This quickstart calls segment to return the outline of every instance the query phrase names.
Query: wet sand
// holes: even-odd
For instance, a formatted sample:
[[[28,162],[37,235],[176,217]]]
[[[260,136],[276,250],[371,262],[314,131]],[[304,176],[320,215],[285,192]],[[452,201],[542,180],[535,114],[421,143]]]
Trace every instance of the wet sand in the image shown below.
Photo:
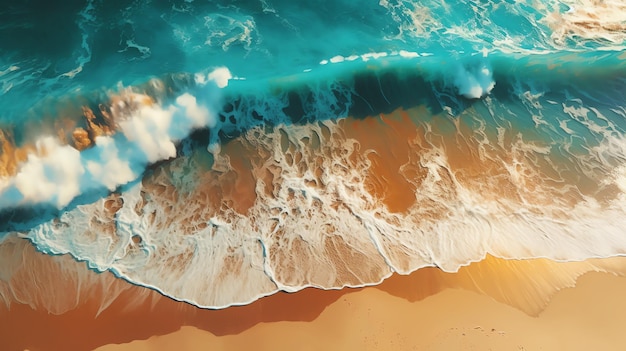
[[[413,303],[372,288],[345,295],[325,309],[317,319],[311,322],[281,322],[260,324],[239,334],[217,337],[209,332],[190,326],[186,326],[171,334],[122,345],[110,345],[96,349],[100,351],[207,350],[295,350],[525,350],[621,350],[626,339],[622,326],[626,323],[626,304],[623,297],[626,292],[626,278],[603,273],[589,273],[580,278],[577,287],[559,292],[538,318],[531,317],[509,306],[497,302],[484,295],[458,289],[447,289],[424,300]]]
[[[434,268],[424,268],[408,276],[394,276],[375,287],[326,291],[309,288],[294,294],[280,293],[259,300],[249,305],[218,310],[202,310],[136,286],[123,290],[115,301],[98,315],[102,294],[91,294],[70,311],[59,315],[50,314],[40,305],[36,310],[25,304],[13,303],[9,309],[0,307],[0,344],[3,350],[207,350],[236,350],[254,348],[258,350],[317,349],[341,350],[360,349],[405,350],[418,349],[539,349],[613,349],[625,339],[620,327],[626,323],[626,278],[594,271],[626,273],[626,258],[601,259],[582,262],[558,263],[546,260],[509,261],[490,257],[460,269],[459,273],[446,273]],[[75,282],[59,279],[70,270],[87,270],[83,264],[51,257],[27,249],[24,263],[37,259],[48,263],[50,271],[40,268],[30,272],[31,288],[42,299],[76,289]],[[576,288],[556,292],[560,288],[572,286],[577,277],[586,272]],[[555,299],[544,307],[553,294]],[[116,279],[106,273],[105,279]],[[41,279],[38,275],[56,279]]]

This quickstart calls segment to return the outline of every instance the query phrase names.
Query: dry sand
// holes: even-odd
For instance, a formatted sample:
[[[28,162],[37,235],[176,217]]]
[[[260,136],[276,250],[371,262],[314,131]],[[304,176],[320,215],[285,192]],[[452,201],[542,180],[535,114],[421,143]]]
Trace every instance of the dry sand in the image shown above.
[[[96,349],[100,351],[208,350],[500,350],[621,350],[626,340],[624,329],[626,322],[626,278],[595,272],[581,276],[577,288],[560,291],[539,318],[531,317],[516,309],[493,300],[486,296],[460,289],[447,289],[419,302],[410,302],[373,288],[347,294],[331,305],[313,322],[280,322],[259,324],[239,334],[217,337],[209,332],[189,326],[167,335],[121,345],[109,345]]]

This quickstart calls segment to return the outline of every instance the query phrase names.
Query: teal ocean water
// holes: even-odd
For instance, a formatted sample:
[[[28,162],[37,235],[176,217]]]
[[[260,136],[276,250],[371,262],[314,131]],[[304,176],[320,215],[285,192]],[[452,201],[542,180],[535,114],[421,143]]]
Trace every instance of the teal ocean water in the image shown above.
[[[626,6],[620,1],[565,0],[501,1],[197,1],[70,1],[57,4],[41,1],[8,1],[0,9],[0,142],[0,238],[27,237],[42,253],[71,255],[96,271],[109,271],[126,280],[203,307],[221,307],[245,303],[280,290],[295,291],[311,285],[327,289],[375,284],[394,272],[405,274],[428,265],[450,271],[490,254],[506,258],[548,257],[559,261],[623,255],[626,249]]]

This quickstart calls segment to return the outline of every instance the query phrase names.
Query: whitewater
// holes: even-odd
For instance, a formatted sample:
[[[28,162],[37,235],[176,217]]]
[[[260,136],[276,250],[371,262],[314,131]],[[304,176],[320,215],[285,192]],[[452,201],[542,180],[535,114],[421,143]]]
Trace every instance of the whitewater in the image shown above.
[[[545,258],[564,262],[623,255],[626,251],[626,70],[626,6],[617,1],[416,2],[408,1],[305,3],[250,1],[235,4],[193,1],[108,3],[92,0],[51,9],[50,19],[38,18],[15,2],[0,14],[12,38],[3,40],[0,69],[0,241],[26,238],[41,252],[52,255],[68,254],[99,272],[110,271],[118,277],[201,307],[216,308],[245,304],[278,291],[297,291],[310,286],[327,289],[373,285],[395,273],[406,274],[431,265],[450,272],[490,255],[508,259]],[[26,45],[18,37],[45,33],[56,16],[69,15],[74,19],[38,45]]]

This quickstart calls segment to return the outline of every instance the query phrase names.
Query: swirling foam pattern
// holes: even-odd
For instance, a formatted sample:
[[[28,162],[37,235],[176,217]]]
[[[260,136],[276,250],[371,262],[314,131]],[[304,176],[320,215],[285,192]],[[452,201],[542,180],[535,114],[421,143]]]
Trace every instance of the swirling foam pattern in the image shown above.
[[[488,254],[504,258],[547,258],[562,261],[622,255],[626,252],[626,70],[626,7],[619,1],[466,1],[454,4],[438,1],[336,1],[327,3],[278,1],[208,2],[189,1],[120,3],[89,0],[52,8],[43,19],[29,6],[16,2],[0,12],[1,22],[11,36],[3,36],[0,63],[0,119],[2,151],[0,179],[0,220],[3,240],[19,236],[28,238],[41,253],[70,255],[98,271],[108,271],[131,282],[203,307],[221,307],[246,303],[279,290],[296,291],[311,285],[327,289],[376,284],[394,272],[405,274],[429,265],[451,272]],[[34,43],[24,39],[36,36],[47,40]]]

